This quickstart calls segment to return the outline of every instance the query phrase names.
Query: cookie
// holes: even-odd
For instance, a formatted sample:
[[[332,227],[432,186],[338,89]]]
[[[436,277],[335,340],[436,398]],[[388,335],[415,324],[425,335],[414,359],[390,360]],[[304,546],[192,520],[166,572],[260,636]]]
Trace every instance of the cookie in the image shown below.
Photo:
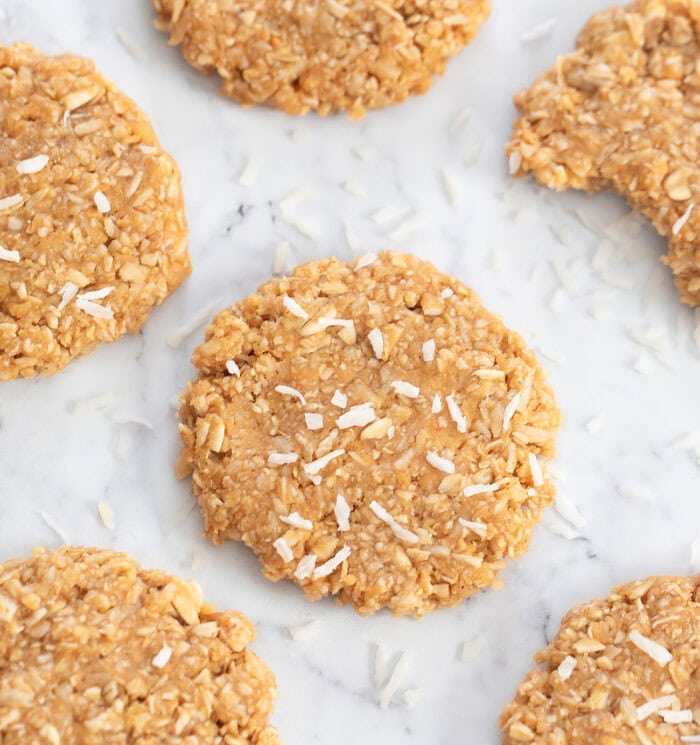
[[[58,372],[71,360],[125,334],[138,332],[153,307],[164,301],[191,271],[186,242],[186,227],[179,173],[174,161],[162,151],[145,114],[94,69],[93,62],[70,55],[50,57],[23,43],[0,48],[0,99],[2,103],[2,130],[0,134],[0,381]]]
[[[395,614],[417,614],[457,604],[464,598],[494,583],[506,561],[524,553],[534,526],[553,497],[553,486],[542,472],[540,456],[551,457],[560,417],[537,360],[521,339],[482,307],[476,295],[460,282],[410,255],[388,253],[363,257],[353,266],[331,258],[299,266],[289,278],[271,280],[248,298],[216,315],[193,359],[200,376],[188,384],[180,411],[182,448],[178,474],[192,473],[193,488],[204,514],[206,533],[216,544],[228,539],[244,541],[258,555],[267,578],[293,580],[313,599],[332,594],[366,615],[386,606]]]
[[[557,635],[534,659],[541,666],[532,671],[518,689],[515,701],[505,708],[500,721],[506,745],[529,743],[540,745],[674,745],[700,741],[700,727],[698,713],[700,654],[700,574],[693,577],[654,577],[618,587],[608,598],[576,607],[567,614]]]
[[[222,80],[221,94],[247,105],[266,104],[296,115],[312,110],[325,114],[345,110],[354,118],[361,118],[367,109],[382,108],[428,90],[435,74],[442,74],[446,61],[469,42],[489,15],[490,0],[323,0],[311,3],[262,0],[242,0],[233,3],[223,0],[153,0],[157,16],[156,26],[170,34],[170,44],[181,45],[186,61],[205,73],[216,72]]]
[[[557,64],[514,100],[522,117],[515,124],[513,136],[507,148],[511,171],[520,175],[531,171],[539,182],[553,189],[615,190],[627,198],[632,208],[645,215],[669,242],[668,255],[661,260],[671,267],[683,301],[693,306],[700,304],[700,208],[696,209],[700,196],[700,140],[697,133],[700,119],[700,67],[696,64],[700,53],[700,5],[694,0],[639,0],[630,5],[607,10],[593,16],[578,37],[576,52],[557,59]]]
[[[56,551],[36,550],[31,558],[0,563],[0,732],[3,745],[79,743],[86,745],[109,743],[187,744],[224,742],[239,745],[278,745],[277,732],[267,724],[275,692],[275,679],[258,657],[246,648],[256,635],[252,624],[239,613],[217,612],[203,601],[200,588],[159,571],[142,570],[129,556],[104,550],[64,547]]]

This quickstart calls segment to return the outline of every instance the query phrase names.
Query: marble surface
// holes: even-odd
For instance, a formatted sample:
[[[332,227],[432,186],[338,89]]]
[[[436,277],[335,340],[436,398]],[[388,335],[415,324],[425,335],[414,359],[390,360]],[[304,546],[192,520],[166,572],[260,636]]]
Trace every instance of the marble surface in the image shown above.
[[[453,60],[429,94],[356,123],[341,117],[295,119],[269,110],[245,110],[216,96],[216,83],[195,73],[153,28],[147,0],[112,3],[69,0],[0,0],[0,42],[26,40],[51,53],[70,51],[87,56],[148,112],[165,147],[175,156],[183,172],[194,272],[184,287],[152,315],[142,334],[102,348],[52,378],[3,384],[0,393],[0,559],[28,554],[35,545],[90,544],[127,550],[144,564],[197,578],[213,603],[245,611],[259,627],[255,648],[276,672],[280,690],[274,718],[286,745],[406,742],[415,745],[495,744],[500,741],[495,721],[537,651],[555,631],[563,613],[573,604],[606,593],[614,584],[656,573],[687,573],[700,515],[697,393],[700,336],[691,310],[680,305],[667,270],[656,261],[664,242],[616,197],[547,193],[528,181],[509,180],[502,152],[514,116],[510,97],[570,46],[585,18],[606,1],[497,0],[492,17],[473,44]],[[212,310],[243,297],[271,275],[277,242],[291,244],[284,266],[331,254],[343,257],[389,247],[412,251],[460,277],[540,351],[564,415],[556,464],[565,513],[581,524],[573,526],[551,510],[534,535],[529,554],[504,572],[505,587],[417,621],[381,614],[363,619],[330,601],[309,604],[293,586],[264,580],[252,555],[239,544],[215,548],[200,536],[201,522],[185,482],[176,482],[172,471],[178,445],[172,402],[192,372],[189,357]],[[404,652],[405,675],[389,708],[380,710],[372,673],[376,644],[392,659]],[[551,35],[525,44],[521,35],[548,18],[557,18]],[[114,509],[114,530],[105,529],[96,510],[101,499]],[[381,225],[371,216],[385,207],[403,208],[405,215]],[[312,623],[293,641],[287,629]],[[575,504],[584,521],[565,509]],[[460,659],[466,641],[469,660]]]

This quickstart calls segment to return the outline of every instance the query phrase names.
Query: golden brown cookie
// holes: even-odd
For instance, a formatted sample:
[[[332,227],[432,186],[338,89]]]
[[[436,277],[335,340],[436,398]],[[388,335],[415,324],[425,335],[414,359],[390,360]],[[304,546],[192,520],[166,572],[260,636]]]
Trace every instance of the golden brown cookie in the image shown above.
[[[553,189],[615,190],[625,196],[633,208],[648,217],[659,232],[669,240],[669,254],[661,260],[671,267],[683,301],[691,305],[700,305],[700,69],[700,4],[694,0],[639,0],[630,5],[607,10],[593,16],[578,37],[576,52],[559,58],[555,67],[543,74],[530,89],[517,94],[515,103],[522,117],[515,124],[512,140],[507,148],[512,173],[533,172],[538,181]]]
[[[654,577],[618,587],[608,598],[576,607],[567,614],[557,635],[534,659],[540,667],[532,671],[518,689],[515,701],[505,708],[500,721],[505,745],[675,745],[700,741],[700,574],[693,577]]]
[[[182,476],[192,471],[193,487],[205,517],[206,533],[213,541],[242,540],[260,557],[267,578],[293,580],[313,599],[332,593],[365,614],[386,606],[395,614],[420,614],[455,603],[494,583],[505,562],[525,552],[534,525],[553,496],[553,485],[542,475],[539,456],[552,456],[559,414],[537,361],[519,337],[483,308],[475,294],[460,282],[410,255],[386,253],[362,258],[353,266],[334,259],[310,262],[297,268],[289,278],[271,280],[248,298],[216,315],[193,359],[200,376],[187,386],[180,414],[183,447],[179,469]]]
[[[152,0],[157,14],[157,27],[170,33],[170,44],[180,45],[188,62],[205,73],[216,72],[222,78],[221,93],[246,105],[266,104],[296,115],[313,109],[324,115],[339,110],[348,111],[353,118],[361,118],[367,109],[381,108],[429,90],[434,75],[443,73],[445,62],[472,39],[490,11],[490,0],[317,0],[311,3],[276,0]]]
[[[23,43],[0,48],[0,92],[2,127],[0,133],[0,381],[58,372],[73,358],[88,353],[100,343],[112,341],[126,333],[137,333],[153,307],[163,302],[190,272],[180,175],[174,161],[162,151],[146,115],[95,70],[92,62],[70,55],[50,57]]]
[[[55,551],[36,550],[31,558],[0,563],[0,739],[4,745],[26,745],[30,743],[97,745],[124,743],[186,745],[223,742],[238,745],[278,745],[277,732],[267,724],[275,692],[275,679],[258,657],[246,648],[256,634],[247,618],[235,612],[217,612],[202,600],[200,587],[160,572],[143,570],[129,557],[112,551],[65,547]]]

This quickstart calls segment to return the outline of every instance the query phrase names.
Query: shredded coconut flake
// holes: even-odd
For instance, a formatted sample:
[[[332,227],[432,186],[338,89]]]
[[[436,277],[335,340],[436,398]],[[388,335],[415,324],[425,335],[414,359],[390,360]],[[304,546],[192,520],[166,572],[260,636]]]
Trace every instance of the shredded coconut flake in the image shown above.
[[[674,224],[672,228],[672,233],[674,236],[681,232],[681,231],[686,224],[690,218],[695,207],[695,204],[691,203],[688,207],[686,211]]]
[[[406,652],[402,652],[397,662],[391,675],[380,693],[379,700],[380,709],[387,709],[398,691],[402,686],[410,669],[410,659]]]
[[[351,548],[347,546],[344,546],[330,559],[315,569],[313,573],[314,580],[325,577],[329,575],[345,561],[351,555]]]
[[[275,452],[269,454],[267,461],[270,466],[277,466],[294,463],[298,460],[298,454],[294,453],[279,453]]]
[[[569,679],[577,665],[577,661],[574,657],[569,655],[562,660],[557,669],[557,672],[560,678],[565,681]]]
[[[470,662],[476,659],[484,647],[484,640],[478,636],[473,639],[463,642],[460,649],[459,656],[460,661],[465,662]]]
[[[256,182],[258,171],[258,164],[251,156],[247,162],[239,177],[238,183],[242,187],[246,188],[251,186]]]
[[[426,455],[426,459],[428,463],[437,469],[445,473],[451,474],[455,473],[455,464],[450,460],[440,456],[435,451],[428,451]]]
[[[226,368],[228,373],[237,377],[240,377],[241,372],[239,367],[237,363],[233,360],[228,360],[226,363]]]
[[[297,301],[285,294],[283,297],[283,303],[286,309],[293,315],[300,318],[305,320],[309,318],[309,314],[304,309]]]
[[[361,404],[352,407],[346,412],[336,419],[336,425],[340,430],[347,429],[351,427],[363,427],[375,421],[377,416],[374,409],[371,404]]]
[[[381,361],[384,350],[384,340],[381,331],[377,328],[373,328],[368,335],[368,339],[372,347],[375,357]]]
[[[355,271],[359,271],[361,269],[371,265],[376,261],[378,257],[376,253],[368,253],[359,257],[355,265]]]
[[[22,203],[24,198],[19,194],[15,194],[4,198],[0,198],[0,211],[6,210],[11,208]]]
[[[293,626],[288,626],[287,629],[292,640],[297,641],[301,641],[313,637],[318,631],[321,622],[315,619],[304,624]]]
[[[465,497],[469,497],[497,491],[500,487],[500,483],[496,483],[492,484],[475,484],[466,486],[463,490],[463,494]]]
[[[106,286],[106,287],[96,290],[86,292],[80,294],[79,298],[81,299],[93,301],[103,299],[109,295],[114,291],[115,287],[113,286]]]
[[[643,721],[648,718],[648,717],[677,703],[679,698],[674,694],[669,695],[650,700],[644,704],[637,708],[637,717],[638,721]]]
[[[347,396],[339,390],[336,390],[333,395],[331,399],[331,404],[341,409],[343,409],[347,406],[348,400]]]
[[[104,527],[108,530],[113,530],[115,525],[114,514],[110,505],[103,501],[99,501],[97,505],[97,509],[99,517]]]
[[[475,533],[481,537],[485,537],[487,533],[487,526],[483,523],[476,521],[469,521],[465,519],[460,517],[459,521],[462,526]]]
[[[296,389],[292,387],[284,385],[279,385],[275,387],[275,391],[283,395],[287,395],[295,398],[299,400],[302,406],[306,406],[306,400],[302,393]]]
[[[521,395],[518,391],[505,407],[503,419],[503,430],[507,431],[510,425],[512,418],[517,410],[521,399]]]
[[[398,538],[410,543],[417,543],[419,540],[418,536],[398,523],[392,515],[383,507],[373,500],[370,504],[370,508],[379,519],[388,524],[391,529]]]
[[[675,724],[688,723],[693,721],[693,711],[688,709],[682,710],[672,710],[664,709],[657,712],[663,719],[666,723]]]
[[[345,449],[337,449],[311,462],[304,465],[305,472],[310,475],[316,475],[331,461],[336,458],[341,456],[346,452]]]
[[[310,554],[312,555],[306,555],[300,560],[294,573],[294,575],[297,579],[302,580],[307,579],[313,573],[317,559],[316,555]]]
[[[59,311],[63,310],[73,299],[77,294],[79,289],[77,285],[69,281],[64,284],[60,292],[62,297],[57,309]]]
[[[422,355],[425,362],[432,362],[435,357],[436,345],[434,340],[432,338],[423,343],[422,348]]]
[[[660,667],[665,667],[673,658],[672,654],[664,647],[660,644],[646,637],[634,629],[629,636],[630,641],[638,648],[656,662]]]
[[[426,692],[426,688],[413,688],[411,689],[406,689],[402,694],[402,698],[404,702],[409,709],[413,709],[421,703],[425,696]]]
[[[282,515],[279,516],[280,521],[295,528],[310,530],[313,528],[313,524],[310,520],[302,518],[298,512],[293,512],[286,516]]]
[[[541,486],[544,484],[544,480],[541,468],[539,461],[537,457],[534,453],[529,453],[528,456],[529,464],[534,486]]]
[[[313,431],[323,429],[323,415],[316,413],[305,413],[305,422],[308,429]]]
[[[166,664],[170,661],[172,654],[172,649],[168,645],[164,643],[160,651],[156,654],[152,660],[152,665],[157,668],[160,669],[164,668]]]
[[[20,255],[19,251],[15,250],[9,250],[1,246],[0,247],[0,260],[16,263],[20,262]]]
[[[49,163],[49,155],[41,154],[36,156],[22,160],[17,164],[16,169],[18,173],[26,175],[38,173],[40,171]]]
[[[426,214],[417,214],[409,218],[399,225],[388,234],[391,240],[396,241],[401,240],[407,236],[429,225],[432,221],[431,215]]]
[[[349,328],[354,326],[354,321],[350,319],[343,319],[324,317],[319,317],[317,320],[318,326],[323,329],[330,327],[340,327]]]
[[[455,400],[453,395],[449,395],[445,398],[450,416],[457,426],[458,432],[465,433],[467,430],[467,421]]]
[[[391,382],[391,385],[397,393],[409,398],[417,398],[420,393],[420,389],[409,382],[399,380]]]
[[[98,190],[94,195],[93,199],[96,207],[101,214],[105,214],[111,212],[111,204],[107,196],[103,192]]]
[[[338,530],[341,532],[345,532],[350,529],[349,518],[351,510],[346,500],[342,494],[338,492],[334,509],[336,520],[338,524]]]
[[[275,244],[274,249],[272,267],[272,273],[275,275],[283,274],[285,261],[291,247],[288,241],[280,241]]]
[[[112,319],[114,316],[112,309],[108,306],[103,306],[91,300],[87,299],[83,296],[78,296],[75,303],[76,307],[88,314],[99,319]]]
[[[432,401],[431,412],[435,414],[442,412],[442,400],[440,394],[435,394]]]
[[[514,175],[518,173],[520,169],[522,162],[522,156],[520,151],[514,150],[510,155],[508,161],[509,174]]]
[[[533,42],[547,37],[551,35],[556,24],[556,18],[550,18],[542,22],[541,22],[521,35],[521,40],[525,43]]]
[[[284,563],[288,563],[292,561],[294,557],[292,550],[289,545],[284,538],[280,537],[273,542],[273,546],[277,552],[284,562]]]
[[[588,421],[585,426],[586,431],[590,434],[593,435],[597,434],[603,427],[605,422],[605,416],[602,414],[597,414]]]
[[[210,320],[215,310],[219,308],[219,301],[211,303],[197,312],[188,323],[177,329],[167,336],[167,341],[168,345],[173,348],[177,348],[189,336],[202,325]]]

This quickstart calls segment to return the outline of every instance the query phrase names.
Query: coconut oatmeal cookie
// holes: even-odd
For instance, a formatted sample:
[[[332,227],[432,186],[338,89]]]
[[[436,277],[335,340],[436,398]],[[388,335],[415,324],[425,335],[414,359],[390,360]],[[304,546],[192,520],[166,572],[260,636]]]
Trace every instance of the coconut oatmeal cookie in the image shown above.
[[[153,307],[164,301],[190,271],[180,177],[174,161],[163,152],[147,118],[134,104],[96,71],[92,62],[72,55],[49,57],[23,43],[0,48],[0,92],[2,127],[0,133],[0,380],[56,373],[73,358],[87,353],[99,344],[139,330]]]
[[[442,74],[446,61],[469,42],[489,15],[489,0],[315,0],[311,2],[272,0],[153,0],[157,16],[157,27],[170,33],[170,44],[181,45],[185,59],[202,72],[217,72],[222,80],[221,93],[246,105],[266,104],[296,115],[313,109],[324,115],[341,109],[358,119],[368,110],[404,101],[410,95],[426,92],[435,74]]]
[[[258,657],[246,648],[256,634],[251,623],[239,613],[217,611],[203,602],[200,587],[160,572],[143,570],[126,555],[105,550],[64,547],[56,551],[36,550],[31,558],[0,563],[0,741],[5,745],[26,745],[30,743],[101,745],[108,743],[183,744],[222,742],[238,745],[278,745],[277,732],[267,724],[275,692],[275,679]]]
[[[540,667],[532,671],[518,689],[515,701],[506,707],[500,721],[506,745],[622,745],[678,745],[700,741],[700,574],[690,578],[654,577],[618,587],[608,598],[576,607],[567,614],[557,635],[534,659]]]
[[[694,0],[639,0],[627,6],[609,9],[593,16],[579,35],[576,52],[559,58],[556,65],[536,81],[533,87],[518,94],[514,100],[521,116],[515,125],[512,139],[507,148],[512,172],[520,175],[531,171],[543,185],[559,190],[570,188],[593,190],[611,189],[625,195],[632,207],[650,219],[658,231],[669,240],[669,253],[662,260],[671,267],[683,301],[693,306],[700,305],[700,80],[700,4]]]
[[[200,376],[188,385],[182,400],[180,476],[192,472],[193,488],[204,514],[207,535],[216,543],[229,539],[244,541],[260,557],[267,578],[293,580],[312,598],[332,594],[366,614],[387,606],[394,614],[420,614],[455,603],[494,583],[506,560],[524,554],[533,528],[553,496],[553,486],[543,473],[540,458],[552,456],[559,414],[536,358],[519,337],[483,308],[475,294],[460,282],[407,254],[366,255],[352,265],[333,259],[314,261],[298,267],[290,277],[268,281],[255,294],[216,315],[193,359]]]

